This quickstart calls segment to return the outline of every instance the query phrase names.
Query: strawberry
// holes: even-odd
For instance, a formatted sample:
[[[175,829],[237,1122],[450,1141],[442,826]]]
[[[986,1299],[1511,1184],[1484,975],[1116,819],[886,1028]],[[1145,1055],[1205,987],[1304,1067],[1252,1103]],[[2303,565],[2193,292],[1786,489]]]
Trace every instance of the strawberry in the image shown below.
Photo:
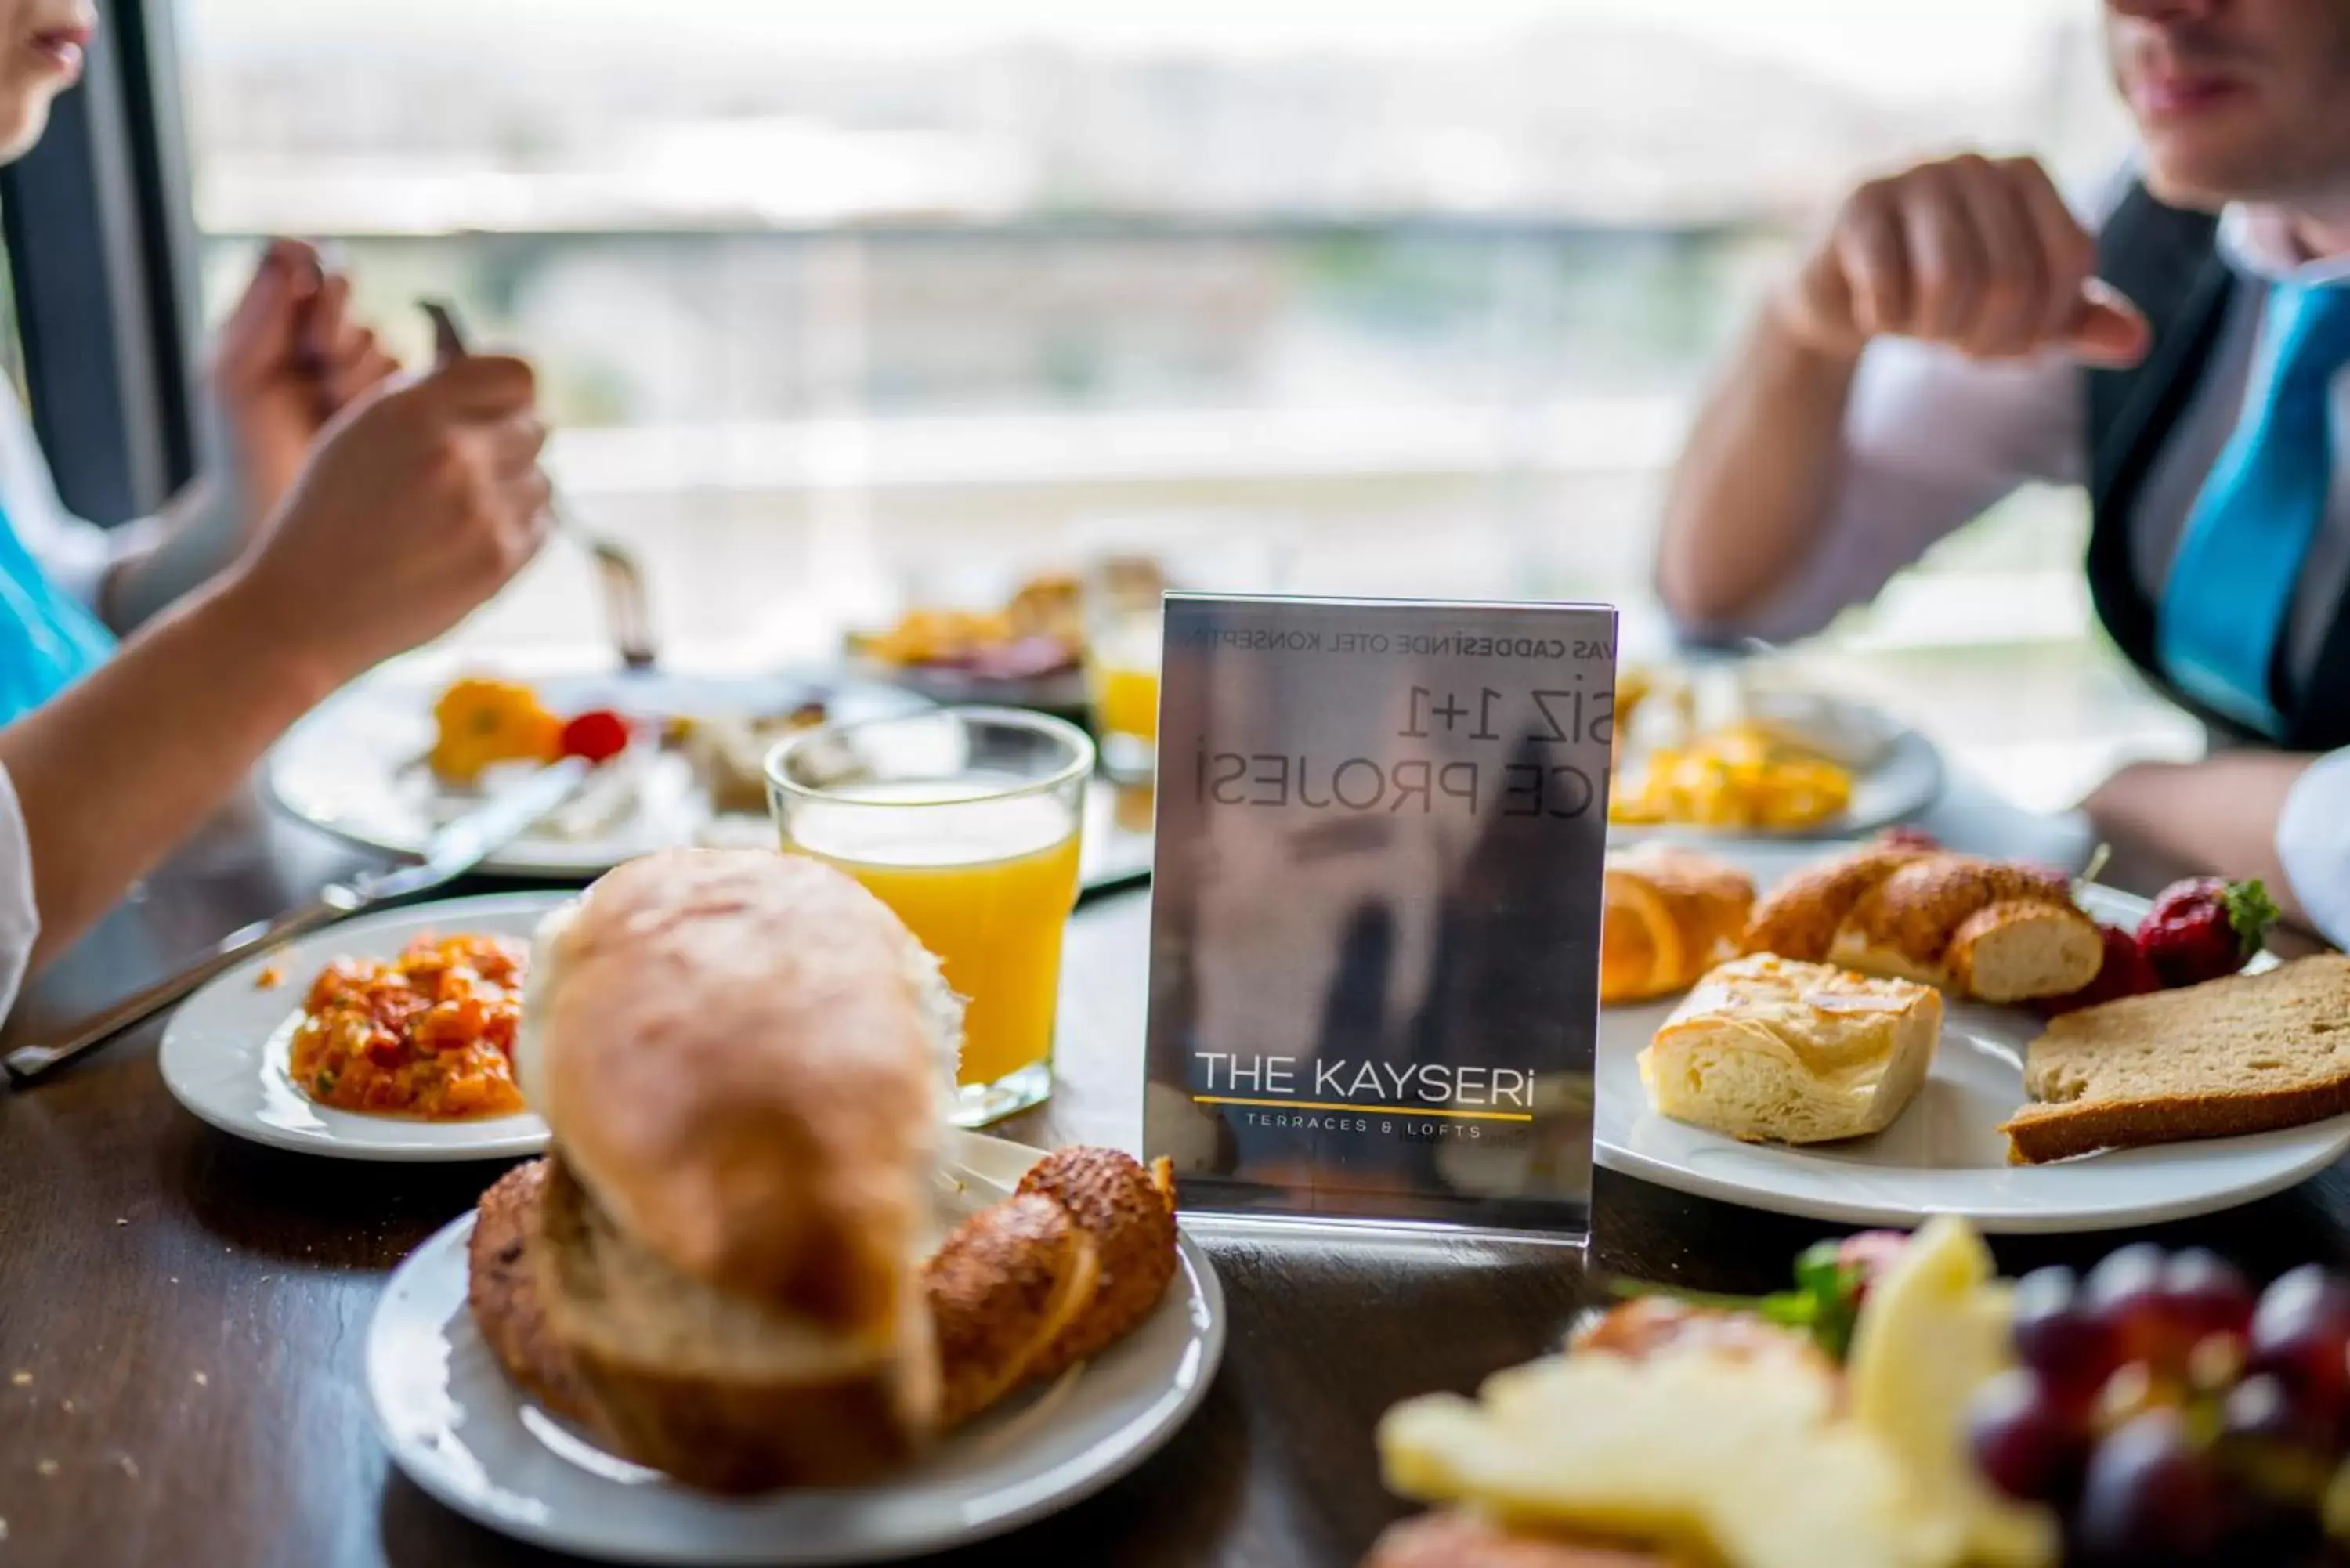
[[[2052,1016],[2122,997],[2161,990],[2163,981],[2143,950],[2137,936],[2126,929],[2103,924],[2104,957],[2098,972],[2087,985],[2070,994],[2041,1000],[2036,1005],[2043,1014]]]
[[[2230,883],[2213,877],[2178,881],[2161,892],[2137,929],[2138,944],[2166,986],[2186,986],[2235,973],[2261,949],[2266,931],[2280,914],[2259,878]]]

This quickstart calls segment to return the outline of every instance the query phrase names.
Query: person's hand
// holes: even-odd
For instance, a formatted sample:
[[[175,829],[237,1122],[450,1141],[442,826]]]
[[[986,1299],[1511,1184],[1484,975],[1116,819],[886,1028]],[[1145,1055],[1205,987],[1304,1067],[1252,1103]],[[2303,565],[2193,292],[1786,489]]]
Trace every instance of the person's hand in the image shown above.
[[[2029,158],[1993,160],[1969,154],[1869,182],[1854,192],[1773,307],[1777,321],[1801,346],[1847,359],[1877,336],[1906,337],[1945,345],[1981,359],[2012,358],[2053,348],[2066,350],[2087,364],[2121,369],[2138,362],[2150,346],[2149,326],[2133,304],[2094,278],[2095,243],[2074,219],[2042,166]]]
[[[331,418],[397,371],[398,363],[350,311],[348,277],[326,273],[317,252],[305,243],[281,239],[269,244],[244,293],[217,334],[209,366],[209,381],[223,414],[239,481],[255,521],[275,512],[307,460],[311,446]]]
[[[474,356],[448,363],[360,401],[330,425],[273,524],[225,587],[243,616],[267,630],[273,649],[333,685],[450,628],[504,586],[534,556],[550,525],[548,482],[536,464],[546,432],[536,411],[534,375],[526,361],[500,356]]]

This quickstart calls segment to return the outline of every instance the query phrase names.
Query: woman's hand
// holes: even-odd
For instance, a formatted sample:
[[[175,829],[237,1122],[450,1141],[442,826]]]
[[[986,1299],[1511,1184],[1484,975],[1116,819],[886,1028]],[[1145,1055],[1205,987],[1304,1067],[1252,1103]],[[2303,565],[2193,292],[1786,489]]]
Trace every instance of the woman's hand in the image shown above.
[[[228,572],[140,628],[115,657],[51,701],[0,729],[0,764],[15,785],[25,825],[41,930],[31,953],[36,966],[72,940],[247,778],[254,764],[304,710],[373,663],[442,632],[496,591],[535,553],[547,527],[546,483],[536,462],[545,434],[536,416],[532,371],[519,359],[479,356],[369,394],[329,424],[265,537]]]
[[[546,432],[535,410],[535,378],[526,361],[500,356],[473,356],[383,390],[351,408],[329,427],[262,541],[224,587],[281,653],[330,687],[450,628],[494,594],[535,555],[548,528],[548,483],[536,463]]]
[[[399,366],[367,327],[351,315],[349,278],[327,273],[316,250],[305,243],[281,239],[269,244],[246,290],[216,337],[209,368],[209,380],[224,416],[230,450],[253,524],[275,512],[307,458],[310,447],[330,420],[398,370]]]

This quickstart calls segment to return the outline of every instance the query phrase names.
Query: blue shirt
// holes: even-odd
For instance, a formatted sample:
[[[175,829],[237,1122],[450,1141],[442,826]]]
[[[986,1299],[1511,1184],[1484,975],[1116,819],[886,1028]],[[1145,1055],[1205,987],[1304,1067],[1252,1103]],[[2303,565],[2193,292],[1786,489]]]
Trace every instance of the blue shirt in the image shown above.
[[[84,605],[59,588],[0,514],[0,723],[7,722],[42,703],[105,660],[114,651],[115,638]]]

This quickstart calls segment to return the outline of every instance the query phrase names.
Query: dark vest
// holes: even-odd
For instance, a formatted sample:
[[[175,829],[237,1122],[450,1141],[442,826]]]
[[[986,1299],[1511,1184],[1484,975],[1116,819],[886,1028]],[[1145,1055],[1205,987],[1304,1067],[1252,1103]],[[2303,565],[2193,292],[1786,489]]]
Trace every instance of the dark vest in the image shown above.
[[[2122,651],[2168,696],[2227,737],[2257,740],[2181,693],[2163,674],[2156,656],[2156,608],[2132,573],[2127,524],[2140,490],[2212,361],[2231,296],[2243,285],[2215,250],[2216,221],[2211,215],[2168,207],[2135,185],[2098,235],[2099,274],[2144,309],[2155,331],[2152,350],[2135,369],[2086,372],[2092,526],[2086,572],[2098,617]],[[2326,751],[2350,744],[2350,603],[2338,607],[2310,680],[2299,690],[2286,690],[2282,710],[2289,728],[2282,743],[2294,750]]]

